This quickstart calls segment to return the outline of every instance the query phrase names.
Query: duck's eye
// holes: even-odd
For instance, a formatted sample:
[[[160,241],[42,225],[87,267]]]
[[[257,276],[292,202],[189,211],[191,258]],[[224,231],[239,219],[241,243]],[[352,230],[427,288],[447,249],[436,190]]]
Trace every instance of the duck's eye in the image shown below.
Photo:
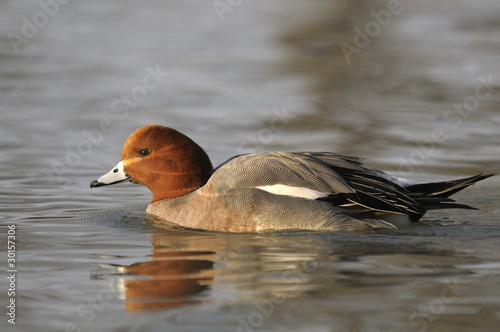
[[[151,152],[147,149],[143,149],[138,152],[138,153],[140,157],[144,157],[149,155],[150,153]]]

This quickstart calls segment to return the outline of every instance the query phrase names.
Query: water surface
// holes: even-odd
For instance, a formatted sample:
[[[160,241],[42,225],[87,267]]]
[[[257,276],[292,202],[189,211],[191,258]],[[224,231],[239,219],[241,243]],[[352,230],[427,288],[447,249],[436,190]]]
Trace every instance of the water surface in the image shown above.
[[[158,223],[144,213],[151,196],[146,188],[129,184],[90,190],[89,183],[118,163],[123,142],[135,128],[151,122],[171,126],[187,134],[205,148],[215,165],[236,154],[259,151],[332,151],[362,156],[375,167],[403,176],[432,181],[500,170],[499,106],[500,6],[493,0],[470,3],[451,1],[404,1],[391,15],[386,1],[308,1],[242,2],[219,15],[211,2],[143,1],[71,1],[46,14],[37,2],[4,1],[0,5],[0,132],[1,226],[16,225],[16,326],[10,325],[4,312],[0,325],[2,331],[483,331],[495,331],[500,319],[499,255],[500,235],[498,209],[500,179],[491,178],[456,195],[457,200],[478,207],[477,211],[450,210],[428,213],[421,222],[405,229],[358,234],[301,232],[276,232],[260,234],[230,234],[190,231]],[[2,261],[7,263],[7,227],[2,227]],[[8,302],[6,277],[0,281],[3,306]],[[358,50],[346,57],[340,46],[343,42]],[[25,39],[13,48],[12,33]],[[39,25],[36,32],[24,27],[26,21]],[[359,31],[364,31],[366,44],[360,43]]]

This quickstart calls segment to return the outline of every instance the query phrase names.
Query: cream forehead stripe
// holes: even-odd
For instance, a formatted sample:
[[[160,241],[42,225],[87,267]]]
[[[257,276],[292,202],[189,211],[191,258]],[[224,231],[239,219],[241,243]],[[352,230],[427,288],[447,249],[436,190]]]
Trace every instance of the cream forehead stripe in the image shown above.
[[[275,184],[277,185],[265,186],[257,187],[257,188],[268,192],[274,194],[291,196],[304,198],[313,200],[318,198],[327,197],[327,194],[322,192],[306,188],[300,187],[295,187],[279,184]]]

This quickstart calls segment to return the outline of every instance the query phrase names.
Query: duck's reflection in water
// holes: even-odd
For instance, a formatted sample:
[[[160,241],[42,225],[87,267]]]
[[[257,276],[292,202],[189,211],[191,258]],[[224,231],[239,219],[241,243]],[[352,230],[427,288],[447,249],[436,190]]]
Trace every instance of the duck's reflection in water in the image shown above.
[[[153,248],[148,260],[135,263],[131,265],[101,264],[107,270],[96,273],[99,279],[111,280],[115,291],[124,302],[125,309],[135,311],[167,309],[183,305],[194,304],[204,301],[211,301],[210,291],[213,287],[215,278],[219,276],[218,289],[231,292],[245,290],[252,296],[259,296],[254,292],[289,297],[291,291],[298,291],[307,281],[308,262],[315,262],[324,251],[317,245],[303,246],[304,242],[298,242],[294,237],[268,236],[253,234],[229,234],[176,230],[155,230],[151,235]]]
[[[189,304],[195,304],[200,302],[200,296],[194,296],[203,292],[212,284],[214,276],[214,264],[216,253],[213,251],[199,250],[207,237],[202,233],[175,231],[171,232],[165,231],[156,231],[151,234],[153,247],[152,252],[147,261],[138,262],[131,265],[100,264],[110,272],[98,273],[97,278],[102,279],[111,279],[113,292],[124,301],[125,310],[137,311],[166,309]],[[193,243],[198,243],[198,246],[189,246]]]
[[[131,265],[100,264],[113,270],[99,271],[98,278],[112,281],[115,291],[123,301],[126,310],[137,311],[170,309],[179,306],[222,301],[236,302],[241,301],[253,303],[260,300],[264,303],[272,301],[275,305],[289,299],[312,297],[319,298],[327,296],[336,297],[349,296],[353,290],[368,289],[376,295],[383,285],[412,285],[424,275],[433,277],[452,274],[466,275],[470,272],[456,267],[476,262],[473,257],[465,259],[455,256],[453,251],[439,249],[438,243],[433,243],[415,238],[389,235],[298,232],[259,234],[236,234],[179,230],[167,230],[157,229],[151,235],[153,250],[149,257]],[[433,262],[433,269],[429,271],[429,262]],[[119,258],[127,260],[131,257]]]
[[[124,271],[128,276],[140,277],[136,279],[123,278],[123,289],[125,292],[125,309],[130,310],[139,311],[143,310],[164,309],[189,304],[193,304],[199,302],[191,296],[197,294],[205,290],[212,283],[213,277],[213,261],[195,258],[203,253],[191,252],[180,252],[176,253],[160,252],[152,254],[152,260],[150,261],[136,263],[128,267],[124,267]],[[183,259],[186,255],[189,259]]]

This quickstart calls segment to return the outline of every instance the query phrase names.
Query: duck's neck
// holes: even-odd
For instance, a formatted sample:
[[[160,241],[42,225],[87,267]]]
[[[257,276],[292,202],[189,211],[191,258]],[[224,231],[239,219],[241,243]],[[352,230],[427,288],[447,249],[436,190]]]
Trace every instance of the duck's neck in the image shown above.
[[[211,175],[213,168],[208,156],[202,148],[193,142],[188,147],[182,148],[176,153],[172,153],[175,151],[170,151],[169,155],[170,161],[167,161],[167,164],[173,163],[176,168],[168,167],[158,167],[159,171],[154,171],[147,185],[153,194],[152,203],[169,198],[183,196],[200,188],[205,185]]]
[[[194,172],[172,173],[161,173],[156,180],[151,183],[148,187],[153,194],[150,204],[169,198],[173,198],[186,195],[202,187],[207,181],[210,175],[210,172],[199,172],[198,170]]]

